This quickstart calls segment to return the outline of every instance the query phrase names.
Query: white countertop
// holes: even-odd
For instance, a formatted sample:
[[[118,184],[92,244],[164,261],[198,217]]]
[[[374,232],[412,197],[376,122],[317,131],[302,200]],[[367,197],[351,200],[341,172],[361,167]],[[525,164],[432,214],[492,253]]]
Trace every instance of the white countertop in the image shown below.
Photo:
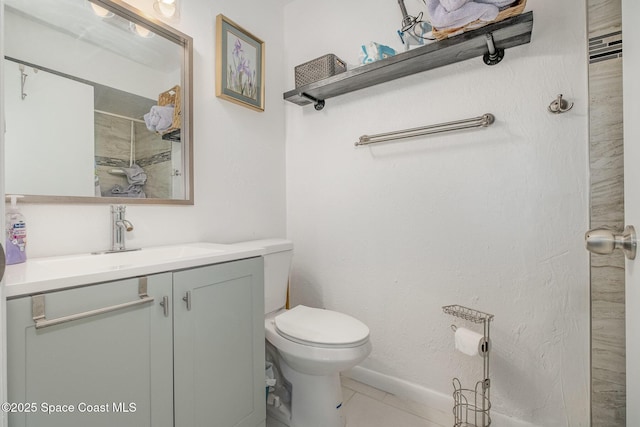
[[[45,292],[83,285],[110,281],[225,262],[264,255],[265,251],[263,247],[246,243],[232,244],[200,243],[190,243],[167,246],[150,247],[135,251],[99,254],[95,255],[89,253],[74,255],[28,259],[25,263],[6,266],[4,281],[5,296],[9,298]]]

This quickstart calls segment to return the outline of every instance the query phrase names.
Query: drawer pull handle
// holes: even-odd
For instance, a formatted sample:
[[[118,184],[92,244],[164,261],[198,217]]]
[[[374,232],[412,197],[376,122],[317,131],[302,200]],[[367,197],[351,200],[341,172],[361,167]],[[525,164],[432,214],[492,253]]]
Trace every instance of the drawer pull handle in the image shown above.
[[[187,311],[191,311],[192,302],[191,295],[191,291],[187,291],[185,295],[182,299],[186,304]]]
[[[120,304],[79,313],[48,320],[45,314],[45,295],[43,294],[32,296],[32,314],[36,329],[40,329],[77,320],[127,308],[150,303],[154,301],[154,298],[147,295],[147,277],[139,277],[139,293],[140,299]]]

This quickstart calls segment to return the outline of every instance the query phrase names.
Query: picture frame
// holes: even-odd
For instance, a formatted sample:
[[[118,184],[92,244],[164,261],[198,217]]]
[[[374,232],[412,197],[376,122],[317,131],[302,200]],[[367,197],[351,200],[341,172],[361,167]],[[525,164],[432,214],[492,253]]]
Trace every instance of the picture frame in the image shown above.
[[[263,41],[220,13],[216,18],[216,96],[221,98],[260,112],[264,111],[265,105],[264,95],[265,91],[265,45]]]

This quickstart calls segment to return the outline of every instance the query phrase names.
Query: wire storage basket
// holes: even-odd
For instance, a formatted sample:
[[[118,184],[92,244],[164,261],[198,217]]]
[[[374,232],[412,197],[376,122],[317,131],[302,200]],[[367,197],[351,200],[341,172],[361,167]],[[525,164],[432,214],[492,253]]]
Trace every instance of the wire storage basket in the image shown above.
[[[476,20],[464,26],[455,28],[449,28],[439,29],[434,27],[432,30],[433,37],[437,40],[442,40],[462,33],[466,31],[470,31],[482,27],[486,25],[504,20],[508,18],[522,14],[526,5],[526,0],[516,0],[512,5],[500,11],[497,16],[493,21],[486,21]]]
[[[488,388],[486,381],[478,381],[474,390],[462,388],[461,384],[458,378],[453,378],[453,384],[454,390],[453,394],[454,402],[453,412],[454,416],[454,427],[466,427],[470,426],[479,427],[487,427],[491,425],[490,411],[491,405],[489,397],[485,394]]]
[[[454,390],[453,394],[454,404],[453,408],[454,422],[454,427],[487,427],[491,425],[490,410],[491,406],[490,397],[489,361],[490,359],[490,335],[489,326],[494,317],[493,315],[459,305],[451,305],[442,307],[444,313],[478,324],[483,324],[484,334],[481,354],[483,358],[483,379],[477,382],[474,389],[463,388],[458,378],[453,378],[453,384]]]
[[[299,65],[295,67],[295,86],[298,87],[318,81],[346,71],[346,63],[333,54],[328,54],[323,56]]]

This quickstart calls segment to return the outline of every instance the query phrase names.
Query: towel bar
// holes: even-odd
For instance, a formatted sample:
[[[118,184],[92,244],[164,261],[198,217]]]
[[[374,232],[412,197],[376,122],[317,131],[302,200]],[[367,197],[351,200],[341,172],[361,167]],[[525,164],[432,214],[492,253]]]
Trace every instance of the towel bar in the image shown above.
[[[355,147],[365,145],[425,135],[466,129],[482,127],[487,127],[495,122],[495,116],[489,112],[479,117],[437,124],[383,133],[372,135],[364,135],[360,137],[358,142],[355,143]]]
[[[32,296],[32,314],[36,329],[40,329],[73,321],[106,313],[131,307],[150,303],[154,301],[153,297],[147,295],[147,277],[139,277],[138,291],[140,299],[120,304],[83,312],[48,320],[45,314],[45,295],[41,294]]]

